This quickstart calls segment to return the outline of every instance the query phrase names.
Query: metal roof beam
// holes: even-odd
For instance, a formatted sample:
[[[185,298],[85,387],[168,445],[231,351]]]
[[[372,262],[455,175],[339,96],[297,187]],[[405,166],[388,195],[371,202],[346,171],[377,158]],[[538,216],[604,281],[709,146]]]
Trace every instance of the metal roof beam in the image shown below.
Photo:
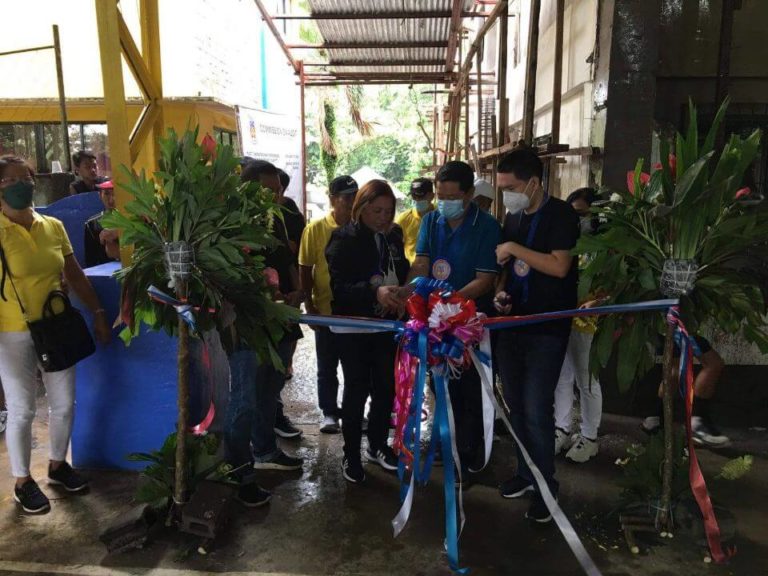
[[[255,3],[265,22],[283,51],[294,70],[296,74],[300,74],[300,65],[293,57],[289,49],[275,25],[269,13],[266,9],[261,0],[254,0]]]
[[[356,42],[310,44],[287,44],[286,49],[308,49],[323,50],[346,49],[383,49],[390,48],[394,49],[405,48],[446,48],[449,42],[443,41],[409,41],[384,43],[380,42],[360,41]]]
[[[445,62],[441,59],[422,60],[408,59],[400,60],[380,60],[354,61],[348,60],[325,63],[319,62],[304,63],[304,67],[349,67],[358,66],[362,67],[367,66],[381,67],[398,66],[442,66]]]
[[[412,12],[361,13],[349,12],[328,12],[296,15],[290,14],[271,15],[272,20],[373,20],[392,19],[396,20],[409,19],[445,19],[453,17],[453,11],[414,11]],[[486,13],[470,12],[465,11],[460,13],[460,18],[466,18],[485,17]]]

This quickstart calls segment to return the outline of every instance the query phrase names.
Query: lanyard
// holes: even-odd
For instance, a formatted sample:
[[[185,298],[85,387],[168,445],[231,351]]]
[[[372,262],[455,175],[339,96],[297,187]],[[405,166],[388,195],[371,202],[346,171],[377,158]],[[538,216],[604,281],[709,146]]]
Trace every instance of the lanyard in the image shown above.
[[[469,226],[468,221],[474,218],[475,214],[470,205],[465,214],[465,218],[457,229],[453,230],[450,236],[446,239],[446,232],[447,222],[442,216],[436,217],[437,233],[437,252],[435,261],[440,260],[444,260],[450,263],[448,256],[449,247],[453,239],[463,234],[466,227]]]
[[[514,294],[519,291],[521,295],[520,303],[524,304],[528,302],[530,277],[533,271],[528,264],[519,259],[515,259],[511,264],[511,290]],[[534,215],[529,228],[525,243],[526,248],[531,249],[533,244],[538,226],[541,219],[541,214],[549,199],[549,195],[547,193],[541,205]],[[520,229],[525,211],[520,210],[518,229]],[[518,267],[523,271],[520,275],[515,267]]]

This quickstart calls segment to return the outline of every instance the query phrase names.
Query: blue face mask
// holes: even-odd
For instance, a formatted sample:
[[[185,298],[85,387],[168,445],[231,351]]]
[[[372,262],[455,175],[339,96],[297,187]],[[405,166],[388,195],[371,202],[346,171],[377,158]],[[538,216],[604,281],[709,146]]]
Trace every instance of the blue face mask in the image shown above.
[[[460,199],[455,200],[438,200],[438,210],[443,217],[448,220],[454,220],[460,218],[464,212],[464,202]]]
[[[430,200],[418,200],[414,202],[416,210],[420,213],[424,213],[430,210],[432,204]]]
[[[438,200],[438,210],[443,217],[448,220],[454,220],[460,218],[464,213],[464,202],[460,199],[455,200]]]

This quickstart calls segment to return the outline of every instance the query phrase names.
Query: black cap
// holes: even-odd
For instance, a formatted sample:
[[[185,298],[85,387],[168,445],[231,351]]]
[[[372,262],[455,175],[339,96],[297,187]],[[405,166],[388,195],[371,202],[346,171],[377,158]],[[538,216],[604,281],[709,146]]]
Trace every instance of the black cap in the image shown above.
[[[351,176],[345,175],[341,175],[332,180],[329,187],[329,195],[334,196],[348,194],[356,194],[358,190],[358,184]]]
[[[419,178],[414,180],[411,184],[410,189],[410,194],[413,198],[418,199],[423,198],[433,192],[433,184],[431,180],[427,178]]]

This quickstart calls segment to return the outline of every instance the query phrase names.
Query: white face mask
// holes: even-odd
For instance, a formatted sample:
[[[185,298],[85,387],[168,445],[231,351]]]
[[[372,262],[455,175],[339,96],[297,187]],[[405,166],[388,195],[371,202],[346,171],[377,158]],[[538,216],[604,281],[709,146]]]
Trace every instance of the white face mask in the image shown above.
[[[503,202],[506,209],[512,214],[514,214],[526,209],[530,206],[530,199],[525,193],[506,190],[503,193]]]

